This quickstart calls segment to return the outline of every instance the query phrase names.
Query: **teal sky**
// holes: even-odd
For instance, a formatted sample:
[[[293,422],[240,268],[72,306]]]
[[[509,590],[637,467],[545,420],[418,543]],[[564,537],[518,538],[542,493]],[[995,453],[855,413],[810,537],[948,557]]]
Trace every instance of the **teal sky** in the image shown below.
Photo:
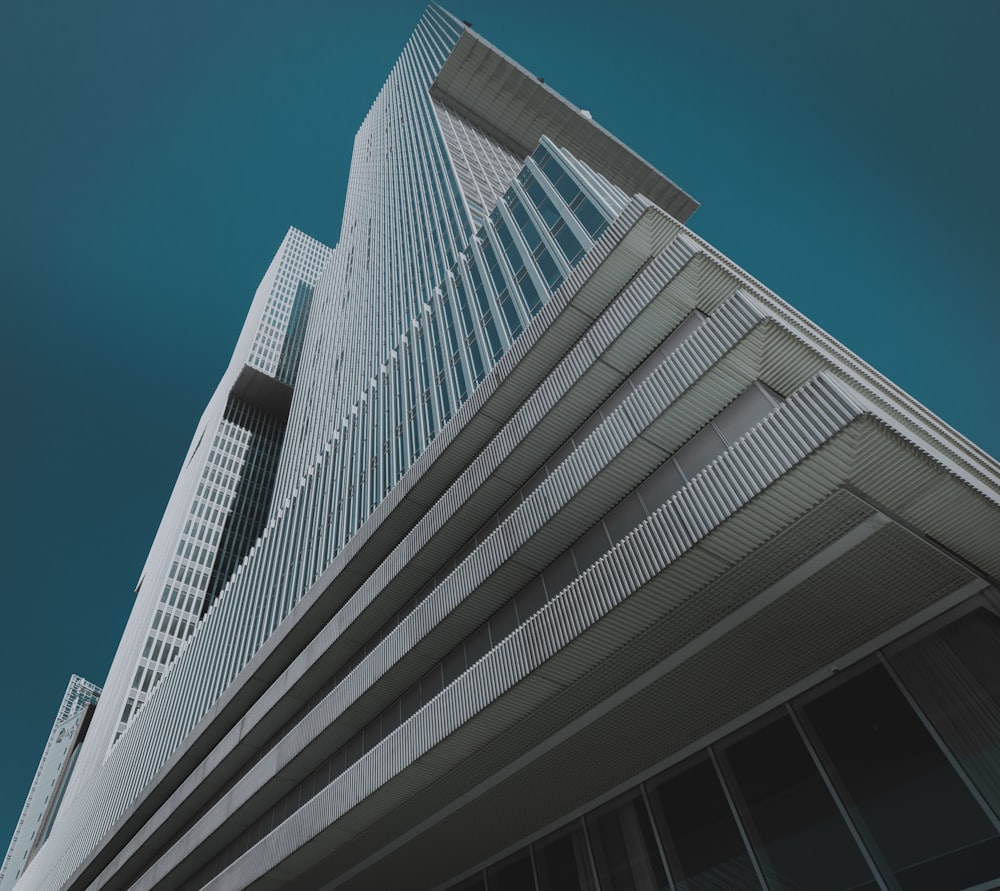
[[[253,292],[289,224],[335,244],[354,133],[423,8],[420,0],[354,4],[312,0],[83,4],[66,0],[8,0],[0,9],[0,254],[3,270],[0,345],[5,413],[0,459],[6,469],[0,669],[8,680],[0,784],[0,853],[5,849],[70,673],[102,684],[128,614],[135,582],[198,417],[228,360]],[[1000,201],[999,4],[994,0],[850,0],[826,4],[786,0],[617,1],[612,3],[464,0],[445,6],[608,129],[702,202],[692,228],[987,451],[1000,455],[997,242]]]

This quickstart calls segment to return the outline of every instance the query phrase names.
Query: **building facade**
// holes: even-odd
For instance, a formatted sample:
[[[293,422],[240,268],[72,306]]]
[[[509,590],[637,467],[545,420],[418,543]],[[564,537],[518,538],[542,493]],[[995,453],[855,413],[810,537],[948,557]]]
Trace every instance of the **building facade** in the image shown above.
[[[12,888],[35,854],[47,838],[74,768],[81,744],[86,735],[95,706],[100,697],[101,689],[80,677],[73,674],[61,702],[9,846],[0,871],[0,891]]]
[[[49,836],[22,873],[17,888],[590,889],[987,889],[1000,880],[1000,593],[1000,466],[687,228],[697,202],[581,112],[452,16],[432,4],[422,18],[357,134],[339,243],[333,251],[291,229],[259,289],[229,369],[202,418],[137,589],[136,605]]]

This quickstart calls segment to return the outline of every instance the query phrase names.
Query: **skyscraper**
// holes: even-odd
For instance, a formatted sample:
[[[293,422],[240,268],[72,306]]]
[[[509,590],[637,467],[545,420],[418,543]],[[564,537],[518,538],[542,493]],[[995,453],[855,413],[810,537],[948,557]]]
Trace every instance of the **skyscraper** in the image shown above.
[[[976,888],[1000,876],[1000,797],[996,641],[1000,473],[992,461],[684,226],[696,202],[589,118],[453,17],[430,6],[357,134],[340,240],[333,251],[292,229],[259,288],[231,364],[197,429],[138,587],[135,607],[49,836],[25,868],[17,887],[535,888]]]
[[[102,690],[84,679],[73,675],[62,700],[0,871],[0,889],[12,888],[34,854],[47,838],[90,723],[94,708]]]

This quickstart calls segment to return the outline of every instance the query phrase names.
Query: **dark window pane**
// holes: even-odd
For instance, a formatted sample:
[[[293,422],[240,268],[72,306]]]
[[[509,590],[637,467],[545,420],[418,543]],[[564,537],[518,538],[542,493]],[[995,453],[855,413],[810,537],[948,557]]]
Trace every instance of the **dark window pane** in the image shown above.
[[[534,891],[535,885],[531,862],[530,854],[527,849],[486,870],[489,891]]]
[[[534,314],[541,308],[542,302],[535,285],[530,276],[527,276],[518,283],[524,298],[525,303],[531,313]]]
[[[548,200],[547,195],[544,189],[533,177],[526,185],[526,190],[533,203],[537,207]]]
[[[593,891],[593,880],[582,825],[578,822],[568,828],[560,831],[534,844],[535,867],[538,880],[539,891]]]
[[[655,511],[684,486],[685,481],[674,460],[667,460],[640,485],[638,490],[647,508],[651,512]]]
[[[613,542],[620,540],[640,523],[646,519],[647,515],[638,497],[634,493],[628,496],[607,515],[605,519],[606,525]]]
[[[562,276],[555,262],[547,250],[542,250],[537,257],[538,266],[550,288],[554,291],[562,281]]]
[[[426,704],[442,690],[442,680],[441,665],[434,665],[421,679],[420,684],[422,704]]]
[[[561,220],[560,212],[546,195],[537,204],[538,209],[546,225],[551,229],[555,224]]]
[[[382,733],[383,737],[387,736],[399,726],[400,722],[400,704],[398,701],[385,709],[382,714]]]
[[[464,647],[461,643],[446,656],[442,662],[443,676],[443,682],[446,687],[449,684],[464,672],[467,666]]]
[[[358,732],[345,746],[346,767],[352,765],[361,757],[364,752],[363,733]]]
[[[714,420],[714,425],[729,443],[735,443],[753,426],[774,410],[774,404],[765,392],[759,386],[751,386],[719,414]]]
[[[985,798],[996,812],[1000,813],[1000,658],[1000,618],[984,609],[979,609],[890,657],[905,684]]]
[[[586,201],[576,209],[577,217],[590,234],[592,238],[596,238],[609,225],[601,212],[589,201]]]
[[[561,178],[555,183],[557,190],[569,206],[580,194],[580,189],[568,175]]]
[[[483,874],[481,873],[450,887],[447,891],[485,891],[486,887]]]
[[[573,266],[585,251],[584,247],[576,236],[567,225],[560,229],[556,235],[556,240],[570,264]]]
[[[649,782],[651,804],[678,891],[701,891],[705,889],[726,889],[730,891],[760,891],[760,885],[735,821],[713,766],[707,755],[700,755],[660,779]]]
[[[370,751],[383,738],[381,728],[381,716],[374,719],[370,724],[366,726],[363,732],[364,748],[365,752]]]
[[[403,695],[401,702],[401,720],[405,721],[419,710],[421,703],[420,690],[419,683],[416,683],[408,690]]]
[[[1000,875],[1000,848],[995,830],[884,669],[877,665],[845,681],[802,708],[811,727],[857,817],[905,891],[956,891]]]
[[[545,605],[546,601],[545,589],[541,576],[538,576],[516,595],[515,599],[518,615],[518,621],[522,623]]]
[[[727,448],[727,444],[711,425],[703,429],[684,445],[674,456],[684,475],[689,479],[693,478],[715,458]]]
[[[501,295],[502,301],[500,305],[509,332],[512,340],[518,336],[523,327],[514,300],[509,299],[509,294],[505,292]]]
[[[637,792],[629,795],[590,815],[587,819],[600,884],[602,891],[658,891],[666,886],[666,877],[641,796]]]
[[[509,634],[516,629],[518,623],[514,599],[510,600],[493,615],[489,621],[492,638],[495,644],[502,640]]]
[[[720,758],[729,767],[730,785],[767,881],[774,888],[808,888],[812,891],[844,891],[876,888],[874,879],[790,718],[783,714],[751,735],[722,750]]]
[[[577,572],[572,552],[566,552],[550,564],[543,574],[549,597],[553,597],[576,578]]]
[[[487,653],[491,647],[491,643],[488,623],[484,623],[469,635],[466,641],[466,655],[468,665],[471,665]]]
[[[611,545],[606,531],[603,522],[599,522],[582,536],[573,546],[573,551],[581,572],[593,564],[607,552]]]

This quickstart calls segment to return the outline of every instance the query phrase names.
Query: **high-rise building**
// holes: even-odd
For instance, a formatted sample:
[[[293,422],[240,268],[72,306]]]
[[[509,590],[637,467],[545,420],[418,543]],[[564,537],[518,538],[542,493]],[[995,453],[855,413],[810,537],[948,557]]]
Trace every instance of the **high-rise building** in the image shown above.
[[[340,239],[333,251],[291,229],[259,288],[231,364],[199,425],[140,581],[134,611],[48,836],[21,874],[18,889],[590,889],[987,889],[1000,879],[1000,466],[685,227],[696,202],[591,119],[445,11],[429,6],[357,134]]]
[[[9,846],[0,871],[0,891],[12,888],[38,849],[47,838],[70,776],[73,772],[82,742],[88,730],[93,712],[102,690],[81,677],[73,675],[61,702]]]

